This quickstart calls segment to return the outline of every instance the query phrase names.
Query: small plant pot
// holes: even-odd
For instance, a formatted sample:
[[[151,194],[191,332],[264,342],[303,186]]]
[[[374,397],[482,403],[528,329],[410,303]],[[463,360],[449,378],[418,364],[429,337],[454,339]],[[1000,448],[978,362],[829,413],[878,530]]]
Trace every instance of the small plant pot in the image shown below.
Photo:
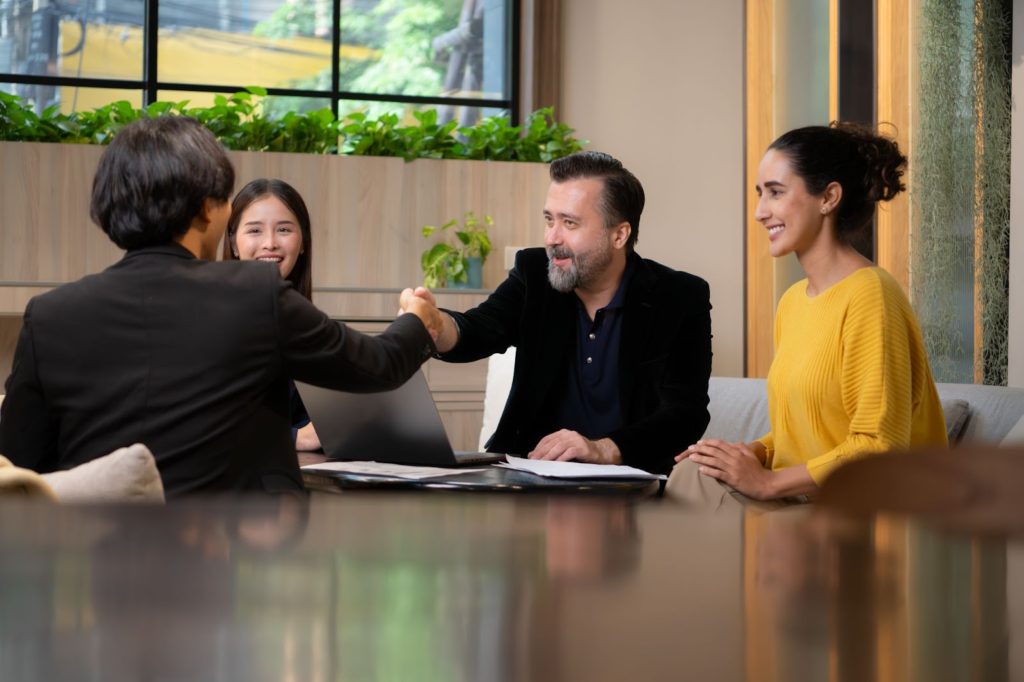
[[[467,277],[467,281],[463,282],[452,281],[447,284],[448,288],[457,289],[478,289],[482,288],[482,259],[479,257],[467,257],[467,267],[466,271]]]
[[[470,289],[479,289],[483,288],[482,279],[482,272],[483,260],[479,257],[469,257],[467,270],[468,280],[467,284]]]

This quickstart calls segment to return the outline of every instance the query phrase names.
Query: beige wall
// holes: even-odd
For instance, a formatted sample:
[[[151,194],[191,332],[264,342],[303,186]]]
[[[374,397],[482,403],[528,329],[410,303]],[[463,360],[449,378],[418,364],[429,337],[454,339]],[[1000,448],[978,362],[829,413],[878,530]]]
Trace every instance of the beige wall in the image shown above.
[[[1013,0],[1012,83],[1011,189],[1010,282],[1008,356],[1009,354],[1008,385],[1024,387],[1024,114],[1018,104],[1024,97],[1024,0]]]
[[[589,148],[609,152],[623,161],[643,182],[648,202],[641,225],[638,251],[645,256],[703,277],[711,284],[715,376],[743,375],[744,190],[743,183],[743,0],[636,0],[564,0],[561,119],[576,128],[580,136],[591,141]]]

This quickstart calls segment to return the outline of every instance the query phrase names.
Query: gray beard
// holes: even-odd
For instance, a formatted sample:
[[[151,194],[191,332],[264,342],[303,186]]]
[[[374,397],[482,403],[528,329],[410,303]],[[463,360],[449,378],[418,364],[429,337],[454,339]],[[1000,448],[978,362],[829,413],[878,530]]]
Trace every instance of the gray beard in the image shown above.
[[[562,270],[549,259],[548,272],[548,280],[553,289],[561,293],[568,293],[574,290],[580,284],[580,276],[579,271],[574,260],[567,270]]]
[[[561,293],[568,293],[580,287],[585,287],[596,279],[608,266],[613,258],[610,246],[604,251],[595,250],[582,254],[572,254],[556,248],[547,249],[549,261],[548,270],[548,279],[552,288]],[[571,259],[569,268],[564,270],[553,264],[552,257],[556,256],[561,257],[569,256]]]

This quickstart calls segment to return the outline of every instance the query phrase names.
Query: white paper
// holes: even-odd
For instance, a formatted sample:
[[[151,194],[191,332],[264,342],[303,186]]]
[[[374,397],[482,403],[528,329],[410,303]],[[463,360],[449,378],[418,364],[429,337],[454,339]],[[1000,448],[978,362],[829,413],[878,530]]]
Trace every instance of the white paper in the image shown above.
[[[655,480],[665,480],[668,476],[653,474],[637,468],[621,465],[598,464],[567,461],[533,460],[508,455],[506,463],[499,463],[495,465],[526,471],[546,477],[572,479],[579,478],[625,478]]]
[[[304,470],[313,471],[330,471],[393,477],[402,479],[417,480],[485,471],[487,469],[473,468],[452,468],[415,466],[369,461],[331,461],[300,467]]]

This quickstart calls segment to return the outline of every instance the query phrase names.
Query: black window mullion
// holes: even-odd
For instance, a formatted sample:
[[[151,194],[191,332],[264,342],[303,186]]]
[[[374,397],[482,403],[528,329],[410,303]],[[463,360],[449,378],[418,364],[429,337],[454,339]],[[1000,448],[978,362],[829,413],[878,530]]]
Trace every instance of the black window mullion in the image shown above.
[[[143,33],[144,33],[143,106],[149,105],[157,100],[158,70],[157,66],[159,15],[159,0],[145,0]]]
[[[337,115],[339,110],[340,99],[340,57],[341,35],[340,23],[341,21],[341,0],[333,0],[332,7],[332,40],[331,57],[332,61],[331,66],[331,89],[330,93],[331,103],[331,111]]]
[[[510,54],[510,64],[507,70],[510,86],[508,93],[510,101],[508,109],[511,125],[516,126],[520,124],[520,117],[519,104],[520,100],[521,52],[521,0],[509,0],[507,8],[511,11],[510,21],[505,24],[509,27],[507,38]]]

